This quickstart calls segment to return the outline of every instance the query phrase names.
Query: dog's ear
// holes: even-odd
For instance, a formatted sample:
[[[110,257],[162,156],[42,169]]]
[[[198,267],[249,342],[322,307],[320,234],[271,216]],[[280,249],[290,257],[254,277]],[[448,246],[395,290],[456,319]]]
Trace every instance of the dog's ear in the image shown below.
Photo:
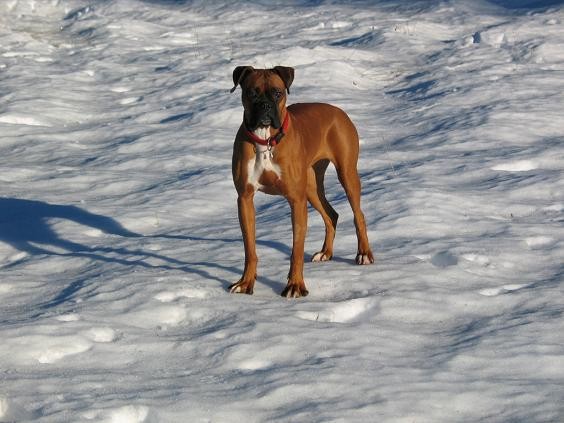
[[[239,66],[234,69],[233,73],[233,77],[234,87],[229,91],[232,93],[236,90],[237,86],[242,82],[249,72],[254,70],[255,69],[251,66]]]
[[[280,76],[280,77],[283,81],[285,85],[288,94],[290,93],[289,88],[291,85],[294,79],[294,68],[291,67],[277,66],[272,69]]]

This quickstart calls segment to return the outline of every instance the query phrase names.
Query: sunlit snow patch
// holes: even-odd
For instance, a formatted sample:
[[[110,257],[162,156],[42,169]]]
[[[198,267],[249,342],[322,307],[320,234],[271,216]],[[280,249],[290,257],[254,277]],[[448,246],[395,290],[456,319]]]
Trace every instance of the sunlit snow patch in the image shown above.
[[[374,306],[374,300],[371,298],[358,298],[334,304],[324,310],[317,312],[300,311],[295,315],[299,318],[306,320],[337,323],[345,323],[354,320]]]
[[[522,160],[500,164],[493,167],[492,166],[492,170],[500,171],[515,172],[521,172],[533,170],[538,168],[538,164],[530,160]]]
[[[525,239],[525,242],[529,248],[534,249],[538,249],[547,248],[552,246],[556,243],[556,239],[553,238],[548,236],[536,236],[534,237],[530,237]]]
[[[528,284],[508,284],[501,287],[493,288],[489,288],[483,289],[479,291],[480,294],[486,296],[495,296],[518,290],[524,288],[528,286]]]
[[[34,117],[30,116],[15,114],[7,114],[0,117],[0,123],[10,124],[17,125],[38,126],[42,126],[51,127],[52,125]]]

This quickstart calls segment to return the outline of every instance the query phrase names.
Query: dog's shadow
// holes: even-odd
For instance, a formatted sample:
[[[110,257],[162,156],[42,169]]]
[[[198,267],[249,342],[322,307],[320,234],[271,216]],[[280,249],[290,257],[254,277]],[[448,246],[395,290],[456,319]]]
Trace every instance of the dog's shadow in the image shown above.
[[[210,238],[182,235],[159,234],[147,236],[132,232],[110,217],[90,212],[77,206],[53,204],[34,200],[0,197],[0,241],[29,256],[41,256],[81,257],[103,262],[131,266],[138,266],[151,269],[176,270],[194,274],[203,279],[219,281],[225,290],[240,277],[243,269],[224,265],[212,261],[190,262],[176,259],[151,251],[118,247],[90,246],[64,238],[53,229],[53,223],[57,220],[65,220],[74,222],[84,227],[97,230],[105,234],[127,238],[175,239],[202,243],[203,242],[241,243],[241,238]],[[60,292],[58,296],[47,302],[49,306],[59,305],[85,286],[86,280],[73,282]],[[258,244],[274,249],[288,256],[291,256],[291,249],[280,241],[258,241]],[[284,282],[260,277],[260,282],[268,286],[276,292],[283,288]],[[233,280],[228,280],[216,275],[225,272],[233,274]],[[4,265],[4,270],[17,265],[21,259]],[[153,264],[159,260],[161,264]]]
[[[84,226],[99,230],[107,234],[118,235],[124,237],[138,237],[141,236],[124,228],[115,220],[105,216],[94,214],[75,206],[53,204],[32,200],[8,198],[0,198],[0,241],[10,245],[16,249],[31,255],[44,254],[56,254],[52,249],[76,253],[78,252],[93,251],[90,247],[61,238],[52,228],[49,221],[55,219],[62,219],[69,220]]]
[[[128,230],[110,217],[92,213],[79,207],[71,205],[61,205],[32,200],[11,198],[0,198],[0,241],[29,256],[36,256],[40,255],[51,256],[84,257],[99,261],[124,265],[169,270],[179,270],[197,275],[203,278],[219,281],[227,288],[232,282],[215,275],[213,270],[227,271],[234,274],[241,274],[240,269],[211,262],[188,262],[168,257],[154,252],[127,248],[98,246],[93,247],[61,237],[52,227],[55,220],[68,220],[90,229],[99,230],[105,234],[128,238],[152,238],[157,236],[148,237]],[[17,265],[18,259],[9,264],[5,265],[4,269]],[[149,259],[157,259],[163,264],[152,264]]]

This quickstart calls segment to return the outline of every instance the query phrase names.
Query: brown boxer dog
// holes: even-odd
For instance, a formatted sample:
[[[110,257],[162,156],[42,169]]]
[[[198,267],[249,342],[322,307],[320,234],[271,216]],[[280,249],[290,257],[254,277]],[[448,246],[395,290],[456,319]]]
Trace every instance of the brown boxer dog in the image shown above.
[[[329,104],[315,103],[292,104],[286,108],[286,95],[294,79],[294,68],[277,66],[272,69],[255,69],[250,66],[238,66],[233,73],[233,93],[239,84],[242,89],[242,101],[244,109],[243,121],[235,137],[232,162],[233,179],[238,195],[238,215],[243,237],[245,253],[245,262],[243,274],[240,280],[230,286],[230,292],[252,294],[257,272],[254,195],[257,190],[274,195],[283,195],[290,204],[293,235],[291,262],[287,285],[281,295],[285,297],[300,297],[308,294],[303,278],[304,248],[307,226],[307,201],[322,215],[326,227],[324,244],[321,250],[313,255],[312,261],[326,261],[332,259],[333,245],[338,215],[325,198],[324,185],[324,175],[329,163],[333,163],[353,211],[358,243],[356,263],[361,265],[373,263],[374,259],[368,242],[365,219],[360,207],[361,184],[357,171],[357,163],[359,151],[359,138],[355,127],[345,112]]]

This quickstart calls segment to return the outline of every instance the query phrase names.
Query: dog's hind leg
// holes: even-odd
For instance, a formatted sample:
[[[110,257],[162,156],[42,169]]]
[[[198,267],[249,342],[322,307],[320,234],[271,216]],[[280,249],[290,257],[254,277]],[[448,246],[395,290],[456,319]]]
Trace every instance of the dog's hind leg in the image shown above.
[[[338,214],[329,203],[325,197],[324,180],[324,176],[330,160],[321,160],[308,170],[307,181],[307,197],[309,202],[320,214],[325,224],[325,238],[323,246],[321,250],[312,256],[312,262],[329,261],[333,255],[333,245],[338,217]]]
[[[365,220],[364,215],[361,209],[360,204],[361,185],[356,166],[356,161],[353,166],[345,167],[337,166],[337,171],[338,177],[345,191],[353,212],[358,242],[358,247],[356,259],[356,263],[361,265],[374,263],[374,257],[369,245]]]

